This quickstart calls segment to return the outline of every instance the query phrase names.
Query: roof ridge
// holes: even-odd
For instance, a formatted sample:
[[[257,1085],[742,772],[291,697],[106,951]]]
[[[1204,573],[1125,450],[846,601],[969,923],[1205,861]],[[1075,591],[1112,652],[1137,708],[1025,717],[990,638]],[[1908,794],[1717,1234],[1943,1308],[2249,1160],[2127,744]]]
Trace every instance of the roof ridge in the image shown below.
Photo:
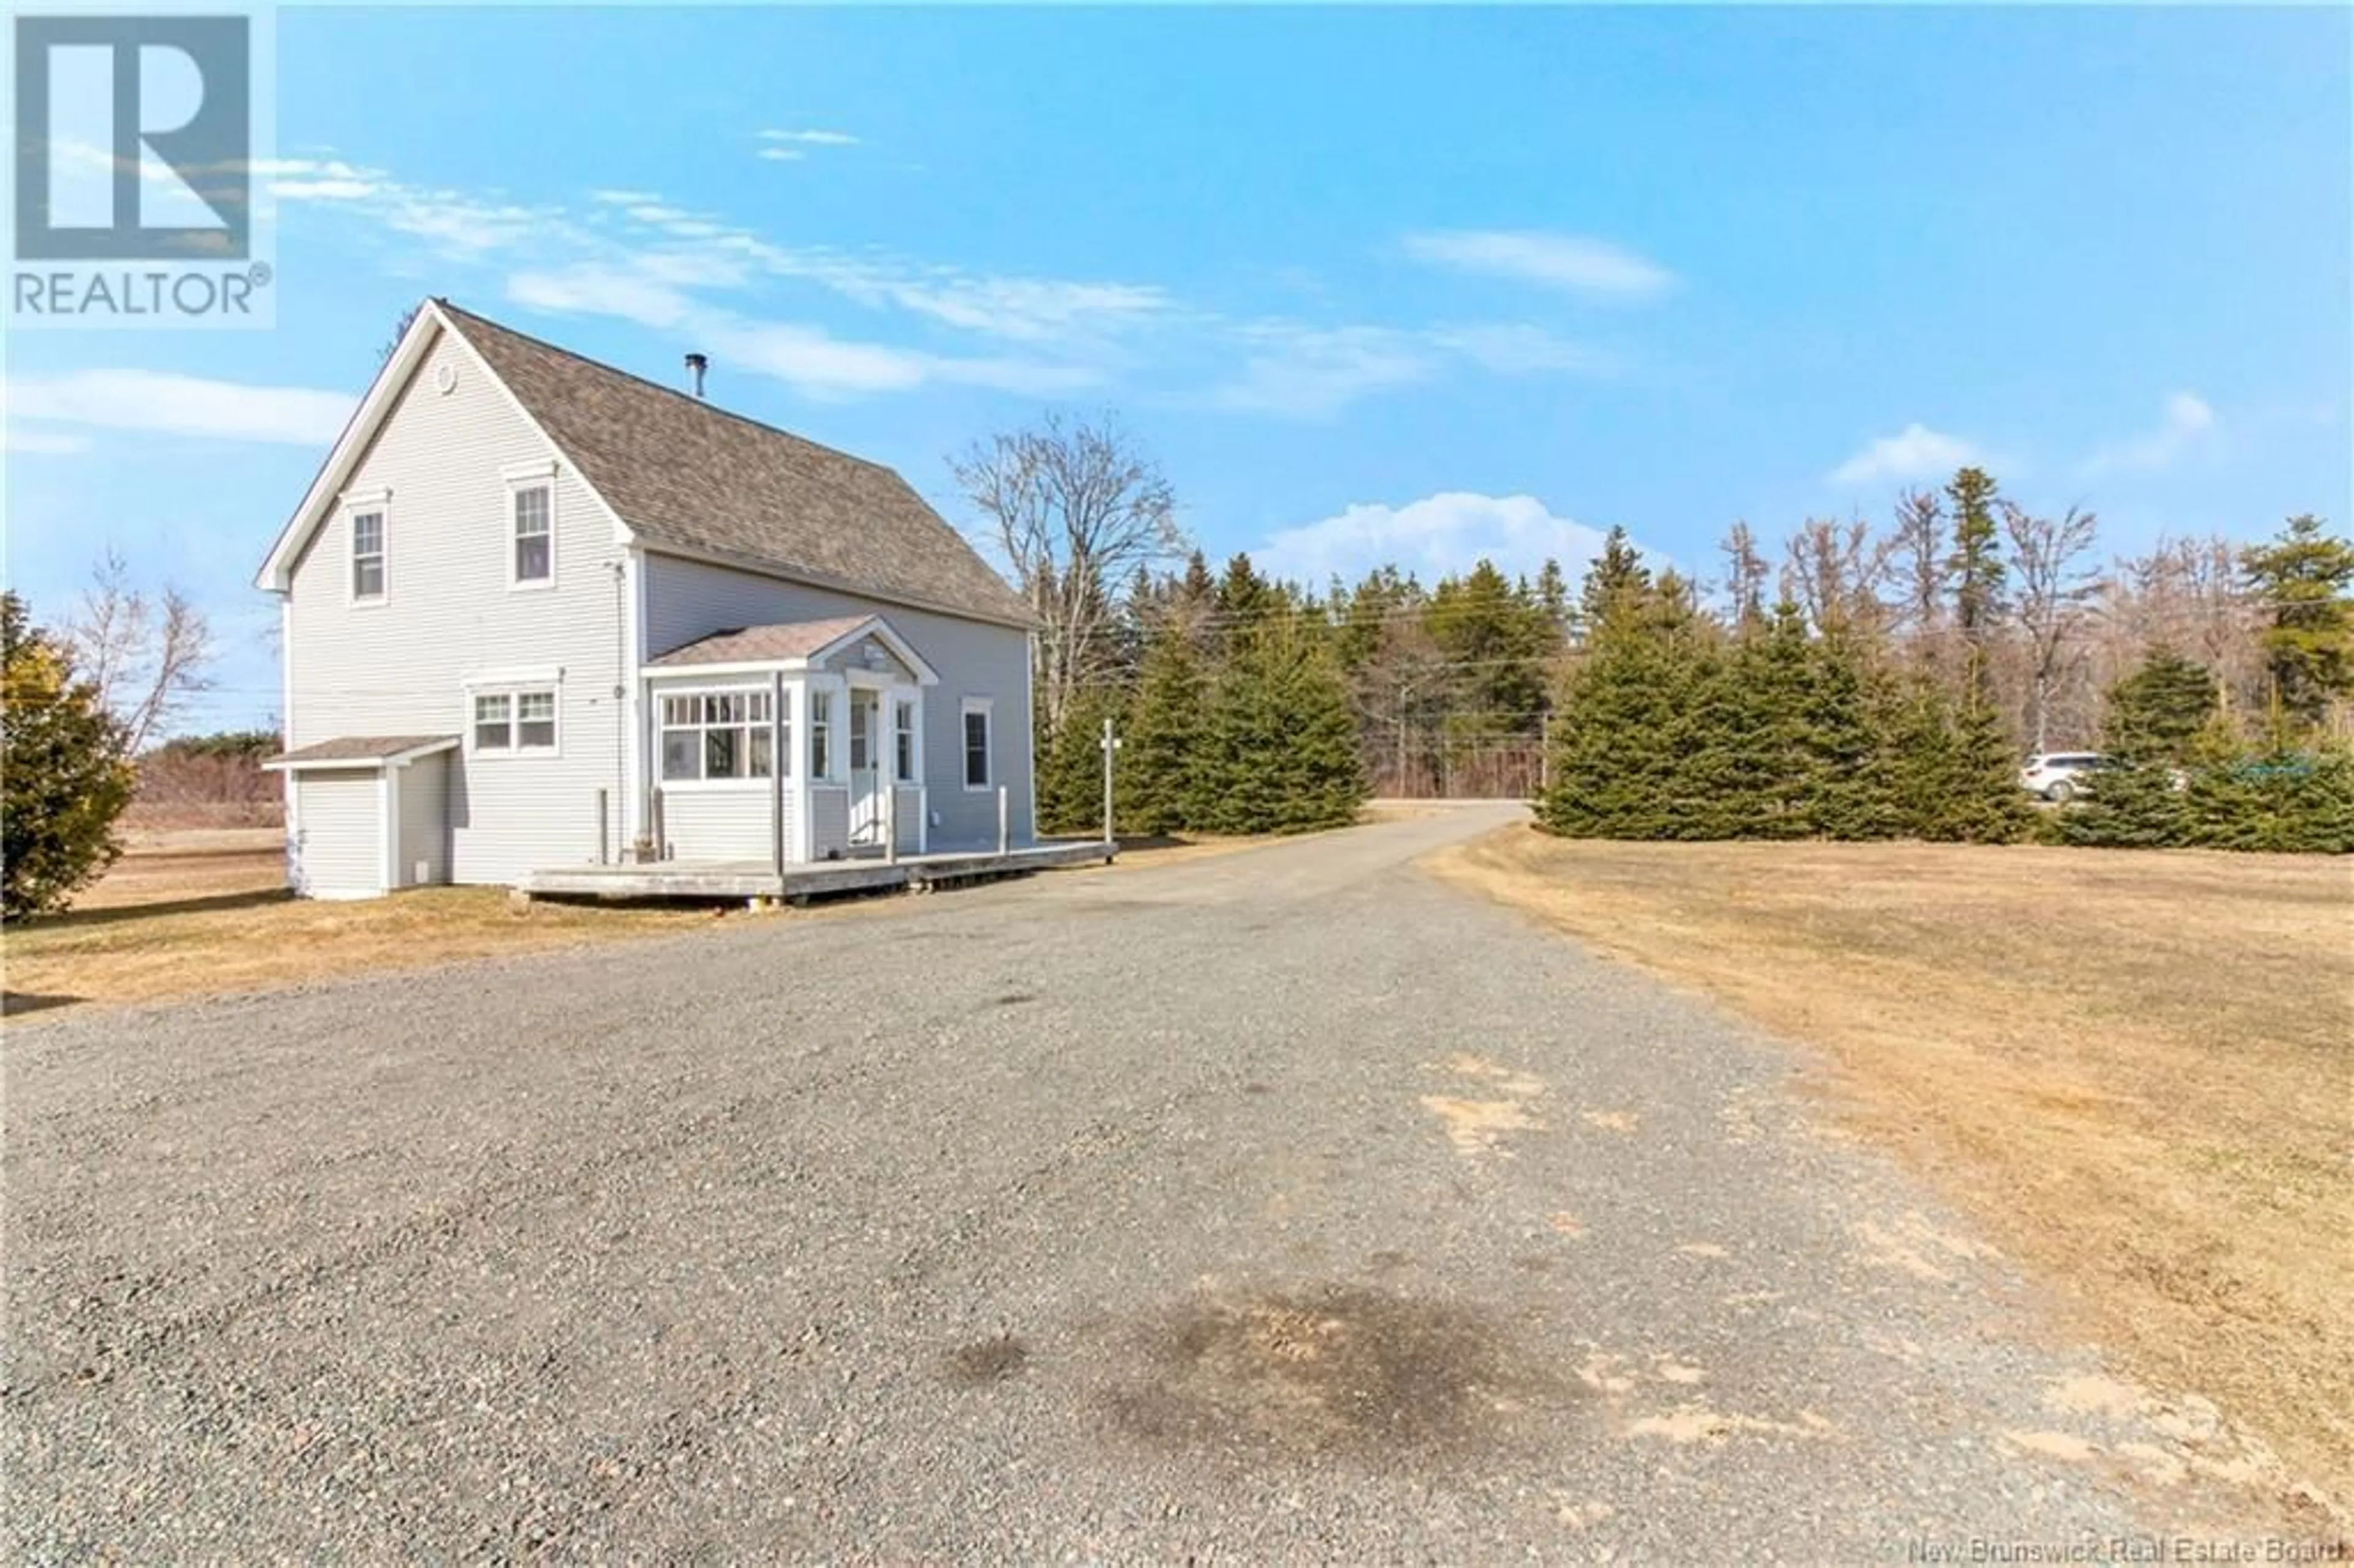
[[[520,339],[544,350],[635,383],[701,410],[742,423],[766,433],[782,437],[907,482],[905,476],[890,466],[743,414],[500,322],[457,305],[445,296],[434,295],[431,301],[446,313]]]

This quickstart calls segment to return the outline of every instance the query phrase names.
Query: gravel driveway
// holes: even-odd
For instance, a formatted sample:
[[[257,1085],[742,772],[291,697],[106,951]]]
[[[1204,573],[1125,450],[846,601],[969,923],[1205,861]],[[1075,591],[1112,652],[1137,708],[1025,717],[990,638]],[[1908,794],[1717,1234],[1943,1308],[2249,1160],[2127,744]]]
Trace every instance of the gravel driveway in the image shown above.
[[[1786,1084],[1801,1059],[1687,999],[1423,877],[1409,861],[1507,815],[1475,810],[1164,867],[1073,874],[631,944],[16,1029],[6,1044],[6,1524],[10,1560],[588,1556],[676,1559],[1571,1560],[1604,1555],[1840,1561],[2223,1524],[2231,1500],[2090,1460],[2119,1449],[2086,1358],[2039,1336],[2034,1302],[1958,1224],[1871,1153],[1808,1128]]]

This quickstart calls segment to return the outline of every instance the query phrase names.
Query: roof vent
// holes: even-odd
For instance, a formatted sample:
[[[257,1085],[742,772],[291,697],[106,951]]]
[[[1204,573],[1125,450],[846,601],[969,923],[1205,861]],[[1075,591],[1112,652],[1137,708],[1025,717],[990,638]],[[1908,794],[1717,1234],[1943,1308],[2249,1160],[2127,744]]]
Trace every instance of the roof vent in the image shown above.
[[[706,355],[699,352],[688,352],[684,357],[684,364],[690,378],[693,396],[699,400],[705,397],[705,379],[708,363]]]

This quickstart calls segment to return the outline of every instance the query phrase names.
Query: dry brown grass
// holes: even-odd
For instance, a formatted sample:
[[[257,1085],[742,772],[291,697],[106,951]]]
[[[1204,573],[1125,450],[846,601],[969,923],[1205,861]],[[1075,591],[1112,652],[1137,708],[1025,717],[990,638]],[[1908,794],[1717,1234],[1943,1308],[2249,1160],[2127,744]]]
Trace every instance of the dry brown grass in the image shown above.
[[[2273,1445],[2291,1468],[2342,1499],[2354,1498],[2354,865],[2317,857],[1915,845],[1623,844],[1563,842],[1517,826],[1430,858],[1430,870],[1532,912],[1606,952],[1707,992],[1775,1032],[1826,1049],[1838,1065],[1825,1086],[1843,1116],[1930,1173],[2017,1257],[2062,1292],[2077,1319],[2147,1382],[2208,1394]]]
[[[366,971],[405,968],[689,927],[714,918],[709,911],[536,903],[525,911],[510,910],[504,889],[480,887],[417,889],[387,898],[345,903],[301,901],[287,895],[277,830],[155,832],[134,839],[123,859],[67,914],[8,928],[0,944],[10,1015],[57,1016],[87,1006],[149,1001],[182,996],[271,989]]]

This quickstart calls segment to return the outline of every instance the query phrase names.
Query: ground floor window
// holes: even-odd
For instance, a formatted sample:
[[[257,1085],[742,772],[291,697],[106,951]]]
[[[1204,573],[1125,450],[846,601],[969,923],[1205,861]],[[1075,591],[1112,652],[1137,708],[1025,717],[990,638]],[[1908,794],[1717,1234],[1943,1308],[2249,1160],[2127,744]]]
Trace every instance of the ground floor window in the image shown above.
[[[916,705],[912,701],[902,699],[894,703],[895,778],[900,784],[913,784],[916,780],[915,742],[916,729]]]
[[[665,694],[662,699],[662,777],[665,781],[769,778],[771,773],[773,728],[780,717],[790,747],[790,694],[782,715],[775,715],[768,690]]]
[[[476,694],[472,700],[472,745],[477,753],[554,751],[557,744],[557,714],[556,692],[541,689]]]
[[[962,709],[963,774],[965,787],[969,789],[987,789],[991,782],[991,709],[985,699],[965,699]]]

